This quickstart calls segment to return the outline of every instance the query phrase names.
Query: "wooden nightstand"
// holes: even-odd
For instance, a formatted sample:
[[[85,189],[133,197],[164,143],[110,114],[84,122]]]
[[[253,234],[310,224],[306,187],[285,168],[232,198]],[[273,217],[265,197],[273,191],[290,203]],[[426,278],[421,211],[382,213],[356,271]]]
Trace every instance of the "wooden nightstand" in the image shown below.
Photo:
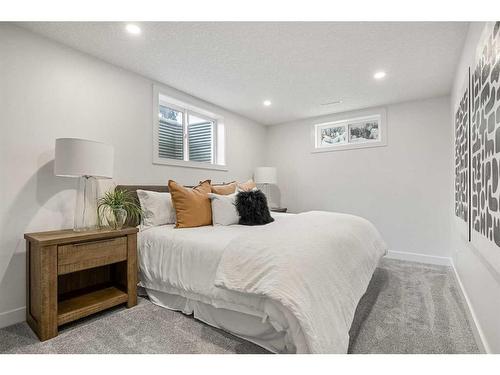
[[[278,212],[285,213],[287,212],[287,208],[270,208],[270,211],[273,212]]]
[[[71,230],[63,230],[25,234],[27,253],[27,301],[26,314],[27,322],[42,341],[55,337],[58,333],[58,327],[72,321],[126,302],[128,308],[137,305],[137,228],[131,227],[119,230],[101,230],[78,232]]]

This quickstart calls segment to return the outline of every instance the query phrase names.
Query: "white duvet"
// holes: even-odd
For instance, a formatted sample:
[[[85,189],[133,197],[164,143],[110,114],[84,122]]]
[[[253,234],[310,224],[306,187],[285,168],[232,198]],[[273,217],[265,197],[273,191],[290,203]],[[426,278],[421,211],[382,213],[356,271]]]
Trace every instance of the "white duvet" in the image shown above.
[[[230,242],[224,252],[218,267],[215,285],[229,290],[263,296],[278,302],[297,319],[307,344],[306,352],[315,353],[346,353],[349,341],[348,334],[358,302],[364,293],[379,261],[386,251],[386,245],[373,225],[366,220],[356,216],[326,212],[313,211],[295,215],[281,221],[280,225],[273,228],[262,226],[258,231],[240,236]]]
[[[171,226],[163,226],[147,229],[139,234],[139,262],[141,274],[141,284],[146,288],[179,295],[218,307],[237,311],[256,316],[273,325],[277,331],[285,330],[290,349],[300,353],[346,353],[349,339],[348,333],[358,301],[364,293],[379,260],[385,252],[386,247],[378,232],[370,222],[355,216],[324,212],[308,212],[296,215],[274,214],[275,222],[264,226],[220,226],[183,229],[175,229]]]

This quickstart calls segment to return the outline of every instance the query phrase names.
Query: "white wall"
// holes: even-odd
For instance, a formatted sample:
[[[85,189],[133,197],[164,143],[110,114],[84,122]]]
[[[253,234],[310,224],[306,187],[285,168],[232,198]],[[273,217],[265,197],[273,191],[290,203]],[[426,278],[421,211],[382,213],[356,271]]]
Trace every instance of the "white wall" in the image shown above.
[[[0,122],[1,126],[0,153],[0,327],[24,319],[25,293],[25,252],[23,236],[25,232],[72,227],[76,180],[53,176],[54,139],[60,137],[77,137],[100,140],[113,144],[115,148],[115,179],[116,183],[165,184],[170,177],[186,184],[192,184],[206,178],[222,181],[249,179],[254,167],[263,163],[266,130],[263,126],[170,88],[164,90],[167,94],[206,108],[225,117],[227,147],[226,154],[228,172],[152,165],[152,116],[153,96],[152,81],[40,37],[15,26],[0,23]]]
[[[295,212],[316,209],[344,212],[362,216],[373,222],[386,240],[391,251],[416,253],[436,257],[450,257],[450,226],[449,213],[451,209],[449,186],[452,182],[451,157],[453,140],[450,128],[449,97],[442,97],[425,100],[409,102],[387,106],[388,146],[319,153],[311,153],[310,136],[313,124],[334,120],[339,116],[326,116],[270,127],[266,163],[278,167],[278,179],[281,195],[281,205]],[[364,115],[365,111],[357,111],[352,116]]]
[[[500,250],[478,236],[477,246],[473,246],[461,235],[461,231],[455,218],[454,209],[450,213],[452,224],[452,256],[455,267],[467,297],[486,351],[500,354]],[[462,88],[468,67],[474,67],[475,52],[485,23],[471,23],[460,61],[457,68],[454,84],[451,95],[451,116],[454,115],[456,104],[463,93]],[[451,120],[450,125],[453,132],[454,124]],[[454,185],[449,187],[454,191]]]

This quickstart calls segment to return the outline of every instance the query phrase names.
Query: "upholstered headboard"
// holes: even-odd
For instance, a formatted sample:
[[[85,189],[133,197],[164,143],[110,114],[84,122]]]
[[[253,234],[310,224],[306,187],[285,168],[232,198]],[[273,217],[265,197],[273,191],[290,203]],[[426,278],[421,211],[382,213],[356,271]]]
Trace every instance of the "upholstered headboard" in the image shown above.
[[[117,189],[129,191],[130,191],[133,195],[135,199],[139,199],[138,198],[136,191],[139,190],[143,190],[159,192],[169,192],[169,189],[167,184],[164,185],[118,185],[114,188]]]
[[[123,190],[130,191],[139,204],[139,202],[137,194],[137,190],[143,190],[159,192],[170,192],[168,187],[166,183],[165,185],[118,185],[114,188]],[[140,224],[139,222],[134,222],[127,218],[126,225],[129,226],[136,226]],[[194,187],[192,186],[185,186],[188,187]],[[214,185],[219,185],[218,183]]]

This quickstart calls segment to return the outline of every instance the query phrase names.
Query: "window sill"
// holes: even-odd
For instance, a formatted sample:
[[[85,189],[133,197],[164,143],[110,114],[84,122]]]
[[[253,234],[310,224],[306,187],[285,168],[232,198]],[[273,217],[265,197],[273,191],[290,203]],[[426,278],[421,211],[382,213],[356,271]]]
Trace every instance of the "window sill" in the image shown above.
[[[166,165],[180,167],[188,168],[203,169],[223,171],[228,171],[227,165],[210,164],[206,163],[189,161],[170,159],[162,159],[158,158],[153,161],[153,164],[158,165]]]
[[[377,142],[355,143],[346,144],[335,146],[329,146],[317,148],[312,148],[310,153],[319,153],[339,151],[348,150],[352,150],[356,149],[367,148],[382,147],[387,146],[387,142],[383,141]]]

